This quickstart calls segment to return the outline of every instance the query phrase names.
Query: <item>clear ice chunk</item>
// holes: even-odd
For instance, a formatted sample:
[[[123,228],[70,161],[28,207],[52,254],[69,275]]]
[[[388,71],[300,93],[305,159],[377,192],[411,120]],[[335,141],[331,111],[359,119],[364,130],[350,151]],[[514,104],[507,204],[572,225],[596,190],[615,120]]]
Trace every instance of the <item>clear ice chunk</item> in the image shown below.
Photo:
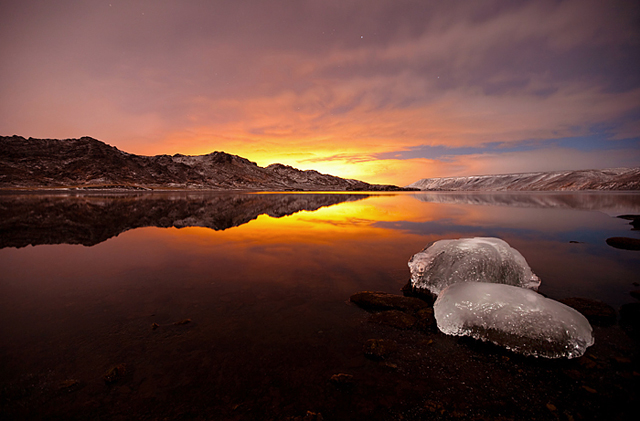
[[[471,337],[496,344],[521,354],[549,358],[573,358],[582,356],[588,347],[594,343],[591,326],[585,317],[576,310],[557,301],[546,298],[534,291],[514,286],[488,283],[466,282],[452,285],[443,290],[434,304],[434,313],[438,328],[445,334]]]
[[[428,289],[432,293],[438,295],[440,291],[450,285],[460,282],[482,282],[512,285],[526,288],[537,289],[540,284],[539,278],[532,272],[525,259],[520,253],[503,240],[489,237],[477,237],[452,240],[439,240],[412,257],[408,263],[411,273],[411,283],[414,288],[421,289]]]

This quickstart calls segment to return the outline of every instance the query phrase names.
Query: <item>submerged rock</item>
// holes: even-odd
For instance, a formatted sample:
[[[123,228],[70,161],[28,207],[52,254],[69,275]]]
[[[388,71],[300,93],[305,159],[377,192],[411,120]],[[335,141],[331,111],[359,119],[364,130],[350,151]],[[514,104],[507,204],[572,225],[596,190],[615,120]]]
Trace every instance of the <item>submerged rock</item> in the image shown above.
[[[437,241],[412,257],[408,264],[411,271],[411,284],[416,289],[426,289],[437,295],[445,288],[450,285],[461,282],[479,282],[503,284],[535,289],[540,285],[540,280],[531,270],[523,256],[506,242],[498,238],[482,237],[451,240],[443,240]]]
[[[583,355],[587,348],[594,343],[591,326],[585,317],[576,310],[557,301],[546,298],[536,292],[515,286],[476,282],[465,282],[452,285],[441,292],[434,306],[435,317],[439,329],[445,334],[471,337],[499,345],[518,353],[539,357],[554,358],[566,357],[573,358]]]
[[[633,230],[639,230],[640,228],[640,215],[621,215],[617,217],[623,219],[625,219],[631,221],[629,224],[633,226]]]
[[[615,248],[627,250],[640,250],[640,239],[631,238],[625,237],[613,237],[606,239],[606,243],[610,246]]]

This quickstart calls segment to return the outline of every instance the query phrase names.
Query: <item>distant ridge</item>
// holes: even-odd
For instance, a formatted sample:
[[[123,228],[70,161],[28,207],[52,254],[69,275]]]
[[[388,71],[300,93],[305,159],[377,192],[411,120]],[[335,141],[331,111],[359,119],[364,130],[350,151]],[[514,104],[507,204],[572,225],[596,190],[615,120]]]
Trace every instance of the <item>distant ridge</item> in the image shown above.
[[[621,190],[640,190],[640,168],[612,168],[614,169],[592,170],[560,171],[510,174],[438,178],[424,178],[405,187],[429,191],[574,191],[593,190],[598,191]]]
[[[373,191],[404,190],[400,187],[389,185],[375,185],[356,180],[342,178],[320,173],[313,170],[302,171],[282,164],[273,164],[265,168],[244,158],[222,152],[214,152],[206,155],[190,156],[178,154],[170,155],[143,156],[127,153],[90,137],[63,140],[26,138],[19,136],[0,136],[0,189],[102,189],[125,190],[177,189],[216,190],[309,191]]]

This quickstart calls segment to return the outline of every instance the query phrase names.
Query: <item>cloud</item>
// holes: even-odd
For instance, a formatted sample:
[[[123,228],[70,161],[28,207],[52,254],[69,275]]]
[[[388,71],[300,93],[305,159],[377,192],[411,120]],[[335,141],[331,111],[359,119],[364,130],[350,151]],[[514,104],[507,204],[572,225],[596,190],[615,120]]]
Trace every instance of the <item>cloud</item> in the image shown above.
[[[26,1],[0,7],[0,133],[44,137],[73,137],[92,135],[133,153],[205,153],[220,149],[266,164],[277,161],[378,180],[388,177],[387,182],[403,182],[416,171],[452,173],[505,167],[498,159],[514,159],[510,167],[533,166],[537,150],[550,150],[552,140],[593,136],[593,150],[607,150],[612,140],[640,138],[640,28],[637,2],[621,0],[606,2],[596,0],[452,2],[378,1],[269,2],[249,1],[146,1],[78,2],[62,0],[53,3]],[[600,166],[630,161],[625,155],[608,152]],[[424,147],[440,152],[402,159]],[[579,155],[582,163],[592,162],[594,155]],[[548,160],[536,163],[541,169]]]
[[[553,147],[544,149],[516,152],[461,155],[448,162],[442,162],[436,174],[432,173],[421,178],[449,176],[480,175],[546,171],[592,169],[618,167],[637,167],[640,162],[640,149],[620,149],[581,151],[575,149]],[[423,173],[429,173],[428,169]]]

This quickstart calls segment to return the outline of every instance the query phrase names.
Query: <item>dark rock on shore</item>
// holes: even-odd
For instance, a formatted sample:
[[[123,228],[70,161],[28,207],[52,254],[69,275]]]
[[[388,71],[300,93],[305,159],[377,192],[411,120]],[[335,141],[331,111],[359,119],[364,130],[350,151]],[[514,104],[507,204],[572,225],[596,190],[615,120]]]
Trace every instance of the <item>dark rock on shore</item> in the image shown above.
[[[374,311],[397,310],[408,312],[416,312],[430,306],[425,302],[417,298],[401,296],[383,292],[362,291],[355,294],[350,297],[350,301],[362,308],[368,311]]]
[[[368,321],[371,323],[374,323],[393,327],[399,329],[407,329],[412,327],[417,323],[417,318],[413,316],[402,311],[396,310],[388,310],[376,313],[375,313],[369,317]]]
[[[364,349],[365,356],[371,359],[378,360],[382,360],[388,357],[397,350],[397,344],[395,341],[387,339],[370,339],[365,342]]]
[[[617,217],[623,219],[625,219],[631,221],[629,224],[633,226],[632,230],[640,230],[640,215],[621,215]]]
[[[620,326],[631,336],[640,339],[640,303],[630,303],[620,306]]]
[[[611,237],[606,240],[606,242],[609,246],[620,249],[629,250],[640,250],[640,239],[637,239],[625,237]]]
[[[128,367],[124,364],[120,364],[111,368],[104,374],[103,379],[107,385],[113,384],[123,380],[129,373]]]
[[[559,300],[560,302],[569,306],[575,309],[585,316],[591,324],[602,326],[609,326],[616,323],[617,317],[615,309],[609,305],[599,300],[577,297],[572,297]]]
[[[299,416],[288,417],[284,420],[286,421],[323,421],[324,419],[321,413],[317,412],[309,411],[308,410],[304,416]]]
[[[340,373],[332,375],[329,381],[337,387],[346,387],[353,386],[354,382],[354,380],[353,375],[348,374],[344,373]]]
[[[420,310],[414,314],[418,320],[414,327],[415,327],[425,333],[437,332],[438,331],[433,308],[429,307]]]
[[[58,387],[58,391],[66,393],[75,391],[81,388],[82,386],[81,382],[79,380],[73,379],[68,379],[59,383]]]
[[[402,291],[404,296],[418,298],[432,306],[437,298],[437,296],[429,291],[428,289],[424,289],[414,288],[412,283],[413,282],[409,281],[403,286]]]

